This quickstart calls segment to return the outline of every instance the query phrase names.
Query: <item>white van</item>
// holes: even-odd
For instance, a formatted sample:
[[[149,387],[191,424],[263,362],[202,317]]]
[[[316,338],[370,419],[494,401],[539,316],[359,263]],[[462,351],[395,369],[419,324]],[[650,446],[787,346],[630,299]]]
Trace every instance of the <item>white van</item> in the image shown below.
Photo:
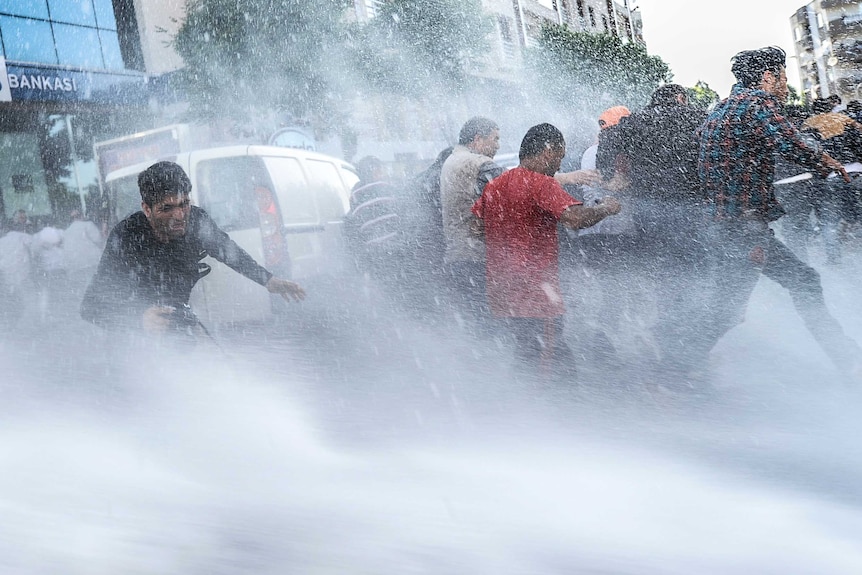
[[[349,208],[350,190],[359,179],[353,167],[340,159],[305,150],[259,145],[242,145],[198,150],[161,158],[114,171],[105,176],[106,205],[111,225],[140,209],[141,201],[136,176],[158,160],[171,160],[182,166],[192,181],[191,202],[205,209],[219,226],[257,261],[278,276],[292,279],[304,285],[312,298],[315,282],[330,280],[343,272],[345,264],[342,236],[342,221]],[[201,319],[210,324],[215,324],[264,320],[272,314],[272,299],[266,290],[211,258],[206,258],[214,270],[196,285],[189,302]]]

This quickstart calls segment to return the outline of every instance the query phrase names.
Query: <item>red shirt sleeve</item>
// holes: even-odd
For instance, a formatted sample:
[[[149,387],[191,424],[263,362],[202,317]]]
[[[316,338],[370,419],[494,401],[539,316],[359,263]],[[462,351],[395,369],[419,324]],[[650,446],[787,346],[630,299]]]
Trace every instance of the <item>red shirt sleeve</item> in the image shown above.
[[[551,213],[554,217],[558,219],[566,209],[573,205],[580,205],[583,203],[568,194],[554,178],[545,176],[546,180],[541,186],[534,187],[536,188],[535,200],[538,206]]]

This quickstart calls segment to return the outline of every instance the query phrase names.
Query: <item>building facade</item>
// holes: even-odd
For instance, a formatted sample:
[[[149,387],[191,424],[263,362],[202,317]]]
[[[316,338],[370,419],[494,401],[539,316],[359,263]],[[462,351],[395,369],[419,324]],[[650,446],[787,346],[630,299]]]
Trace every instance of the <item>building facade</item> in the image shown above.
[[[625,40],[644,44],[640,11],[632,8],[629,0],[482,0],[483,11],[493,20],[494,28],[490,36],[490,48],[483,61],[476,62],[468,72],[479,81],[479,89],[458,101],[447,101],[445,110],[424,108],[404,98],[375,98],[356,103],[354,117],[360,136],[356,157],[372,153],[393,164],[397,173],[409,172],[436,155],[440,148],[455,140],[461,124],[471,115],[482,114],[500,120],[503,136],[502,152],[514,152],[520,137],[520,125],[507,126],[503,118],[511,114],[512,99],[518,97],[519,91],[513,85],[513,78],[518,78],[525,50],[537,44],[543,26],[548,23],[564,25],[575,31],[613,34]],[[378,9],[387,0],[355,0],[354,18],[360,22],[375,17]],[[343,153],[336,143],[329,142],[336,145],[323,148],[327,152],[339,155]]]
[[[92,147],[94,141],[123,133],[135,128],[135,119],[148,109],[148,91],[141,46],[135,27],[131,3],[120,0],[5,0],[0,5],[0,167],[0,218],[7,221],[22,209],[36,225],[53,219],[62,221],[74,207],[87,210],[96,198],[98,187]]]
[[[0,220],[9,221],[21,209],[38,224],[54,220],[62,224],[72,209],[92,210],[98,198],[99,172],[93,144],[176,123],[185,109],[182,100],[171,103],[160,91],[163,81],[184,64],[169,43],[185,18],[184,0],[3,0],[0,4]],[[317,150],[354,159],[371,152],[409,172],[454,139],[462,122],[475,113],[503,116],[510,85],[522,63],[524,50],[535,43],[544,22],[564,24],[575,30],[611,33],[635,41],[642,41],[638,13],[630,8],[628,0],[482,0],[483,7],[494,23],[490,51],[470,72],[484,89],[456,101],[443,101],[438,109],[429,109],[403,98],[375,98],[357,103],[353,112],[358,149],[350,150],[338,138],[317,144]],[[375,17],[386,0],[354,0],[353,18],[362,21]],[[188,140],[194,142],[217,141],[208,127],[199,127]]]
[[[839,95],[845,102],[851,100],[862,100],[862,4],[857,0],[814,0],[796,11],[790,19],[803,92],[810,98],[824,97],[833,94]]]

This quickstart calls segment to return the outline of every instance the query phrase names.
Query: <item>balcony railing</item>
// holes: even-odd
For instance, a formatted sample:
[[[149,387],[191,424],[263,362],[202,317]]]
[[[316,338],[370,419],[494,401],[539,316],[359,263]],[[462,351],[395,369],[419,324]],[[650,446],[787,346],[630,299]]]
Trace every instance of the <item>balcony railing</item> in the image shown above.
[[[821,9],[826,10],[834,8],[849,7],[857,7],[859,2],[856,0],[821,0]]]
[[[835,44],[833,47],[833,51],[839,62],[846,63],[862,63],[862,42],[858,42],[850,46],[846,46]]]

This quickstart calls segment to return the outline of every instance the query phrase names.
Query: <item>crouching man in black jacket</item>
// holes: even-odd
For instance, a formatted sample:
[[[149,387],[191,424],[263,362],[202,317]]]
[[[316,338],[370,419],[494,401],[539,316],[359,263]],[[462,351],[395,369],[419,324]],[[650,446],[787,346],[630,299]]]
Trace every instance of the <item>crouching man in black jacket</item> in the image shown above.
[[[191,181],[180,166],[172,162],[157,162],[139,175],[138,184],[142,199],[142,210],[131,215],[116,225],[109,236],[97,270],[82,300],[81,315],[85,320],[109,329],[123,328],[142,329],[149,332],[166,332],[181,323],[193,286],[211,270],[201,260],[208,255],[286,299],[302,300],[306,294],[298,284],[275,277],[258,263],[223,232],[204,210],[190,204]]]

